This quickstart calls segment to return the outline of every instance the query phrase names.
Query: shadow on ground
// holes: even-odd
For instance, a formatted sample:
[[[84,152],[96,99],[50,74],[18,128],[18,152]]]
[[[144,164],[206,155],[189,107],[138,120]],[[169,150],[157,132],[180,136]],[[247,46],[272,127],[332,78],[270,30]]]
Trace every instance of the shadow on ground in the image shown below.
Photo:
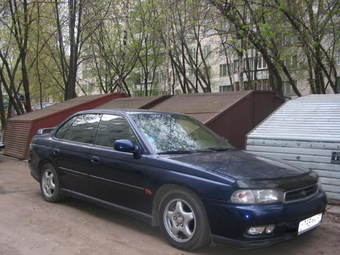
[[[132,217],[119,212],[110,210],[91,203],[71,198],[68,198],[62,202],[63,206],[71,207],[82,212],[90,215],[99,219],[104,220],[110,223],[118,224],[130,229],[132,231],[151,236],[155,239],[159,240],[162,242],[166,242],[162,237],[158,228],[152,227],[147,224]],[[200,254],[223,255],[227,254],[240,255],[254,255],[291,254],[297,254],[297,250],[303,249],[311,243],[315,237],[315,231],[311,232],[292,240],[274,245],[266,248],[248,249],[240,249],[231,245],[219,244],[213,244],[203,249],[196,251],[195,254]],[[179,251],[179,254],[187,253]]]

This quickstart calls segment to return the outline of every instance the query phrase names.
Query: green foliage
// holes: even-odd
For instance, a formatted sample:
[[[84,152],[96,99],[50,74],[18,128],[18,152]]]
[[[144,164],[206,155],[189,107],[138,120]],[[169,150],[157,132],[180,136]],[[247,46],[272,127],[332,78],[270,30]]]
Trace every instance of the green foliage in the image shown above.
[[[277,89],[279,81],[288,80],[297,74],[292,71],[285,72],[286,62],[296,54],[309,75],[308,80],[316,80],[315,73],[321,78],[310,87],[313,93],[324,93],[328,83],[334,89],[337,69],[329,65],[335,62],[335,51],[340,45],[339,16],[340,12],[339,1],[305,0],[290,1],[266,0],[259,1],[237,0],[198,1],[192,0],[138,0],[134,1],[104,0],[100,1],[76,1],[84,3],[79,36],[79,58],[76,63],[78,68],[77,76],[78,92],[93,93],[119,91],[130,93],[138,84],[142,91],[136,93],[151,95],[160,94],[165,82],[159,78],[160,70],[173,68],[172,73],[166,70],[176,84],[182,82],[182,93],[199,85],[201,90],[210,87],[212,74],[209,56],[202,54],[207,31],[213,31],[223,38],[234,55],[243,57],[254,48],[259,54],[266,55],[275,77],[273,88]],[[33,104],[43,101],[62,101],[64,97],[70,63],[70,43],[69,38],[67,2],[32,0],[27,2],[28,10],[23,9],[25,1],[0,0],[0,50],[9,65],[7,70],[4,65],[4,61],[0,59],[0,66],[4,80],[11,88],[6,90],[4,84],[0,84],[4,94],[20,92],[22,95],[26,91],[30,93]],[[17,39],[9,9],[11,3],[16,3],[18,7],[15,11],[17,20],[22,26],[27,25],[28,31],[27,45],[21,45]],[[56,16],[56,5],[58,5],[62,30],[63,42],[59,43]],[[22,68],[26,66],[29,82],[29,88],[24,88],[23,84],[25,73]],[[24,62],[20,61],[20,50],[27,54]],[[60,55],[60,46],[64,47],[64,59]],[[189,75],[195,76],[196,84],[191,81]],[[148,77],[148,81],[144,82],[140,77]],[[175,92],[179,87],[167,89]],[[209,3],[218,7],[219,11],[213,8]]]

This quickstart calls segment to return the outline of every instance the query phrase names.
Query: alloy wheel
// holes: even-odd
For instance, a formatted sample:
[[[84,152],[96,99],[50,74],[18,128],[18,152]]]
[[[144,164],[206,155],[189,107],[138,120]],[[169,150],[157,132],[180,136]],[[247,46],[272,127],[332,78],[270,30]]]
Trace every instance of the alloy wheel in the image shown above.
[[[46,169],[42,177],[42,188],[45,196],[49,198],[51,198],[53,195],[56,189],[55,178],[53,173],[52,170],[48,169]]]
[[[164,210],[163,219],[165,228],[170,237],[174,240],[181,243],[189,241],[194,235],[196,230],[196,217],[194,211],[188,202],[187,202],[182,199],[173,199],[167,204]]]

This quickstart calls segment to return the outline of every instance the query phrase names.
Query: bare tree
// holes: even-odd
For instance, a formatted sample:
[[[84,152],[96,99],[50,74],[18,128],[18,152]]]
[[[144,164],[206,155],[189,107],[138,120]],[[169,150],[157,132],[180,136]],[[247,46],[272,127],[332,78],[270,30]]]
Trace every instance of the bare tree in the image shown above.
[[[284,63],[280,58],[279,45],[273,33],[275,25],[272,19],[275,17],[272,13],[268,13],[267,10],[261,8],[261,5],[255,4],[251,1],[245,0],[246,1],[229,0],[221,1],[209,0],[221,13],[235,28],[235,33],[237,38],[246,38],[249,43],[261,54],[268,67],[269,78],[269,82],[273,90],[283,96],[283,79],[281,73],[282,68],[284,67]],[[287,75],[293,89],[297,95],[301,95],[291,77],[289,72],[283,72]]]
[[[95,2],[87,0],[68,0],[66,5],[62,2],[55,0],[54,3],[54,8],[55,22],[57,33],[56,32],[57,57],[53,51],[51,51],[52,56],[58,67],[61,74],[65,90],[64,99],[66,100],[76,97],[77,74],[79,66],[82,61],[82,55],[84,52],[84,47],[91,35],[95,32],[98,27],[99,22],[95,22],[104,19],[111,5],[111,2]]]
[[[137,31],[135,27],[135,20],[130,17],[136,9],[139,3],[127,1],[123,3],[118,1],[113,3],[115,7],[111,9],[106,18],[98,22],[96,31],[91,36],[91,42],[93,45],[93,53],[96,60],[96,71],[97,79],[103,83],[103,81],[109,82],[108,90],[111,92],[114,91],[119,91],[131,95],[130,85],[128,80],[130,75],[136,66],[140,55],[144,39],[144,34],[142,33],[135,35]],[[105,69],[100,69],[101,65]],[[102,89],[105,86],[101,85]]]
[[[339,39],[339,34],[337,31],[339,28],[338,18],[336,16],[340,7],[340,2],[336,0],[329,0],[325,1],[321,0],[314,1],[310,0],[280,1],[276,0],[267,3],[267,5],[283,13],[288,23],[289,23],[301,42],[301,46],[307,58],[311,88],[313,93],[326,93],[326,90],[328,83],[334,92],[338,94],[336,83],[337,72],[335,65],[334,49]],[[325,77],[327,81],[325,85]]]
[[[0,22],[8,37],[8,42],[1,45],[0,54],[0,58],[2,62],[1,66],[0,77],[5,90],[9,97],[11,105],[13,105],[17,113],[20,114],[24,112],[17,94],[20,89],[21,83],[23,88],[25,99],[24,101],[25,111],[30,112],[31,110],[30,86],[29,82],[27,66],[27,57],[29,33],[32,21],[32,17],[27,0],[20,1],[12,0],[2,1],[2,5],[0,9]],[[19,68],[21,72],[21,80],[20,85],[17,86],[17,82],[16,80]],[[13,66],[11,62],[15,63]]]
[[[210,10],[205,3],[186,1],[170,1],[163,4],[162,8],[169,10],[164,15],[166,19],[166,29],[162,31],[160,36],[163,42],[164,47],[171,62],[172,69],[177,78],[176,79],[180,86],[183,93],[194,92],[198,92],[200,90],[207,92],[211,92],[210,67],[208,59],[212,53],[211,49],[210,52],[203,42],[203,38],[208,34],[206,32],[210,29],[209,25],[210,17]]]

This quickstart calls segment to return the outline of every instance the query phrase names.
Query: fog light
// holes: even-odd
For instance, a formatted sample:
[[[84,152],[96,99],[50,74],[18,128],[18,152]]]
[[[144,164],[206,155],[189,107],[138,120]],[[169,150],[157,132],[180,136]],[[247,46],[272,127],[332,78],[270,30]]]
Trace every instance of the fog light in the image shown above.
[[[275,225],[269,225],[265,227],[265,232],[266,234],[270,234],[274,231],[275,227]]]
[[[248,234],[253,235],[259,235],[263,233],[265,229],[265,226],[259,226],[257,227],[250,227],[247,231]]]
[[[275,225],[265,225],[267,226],[262,226],[250,227],[247,231],[248,234],[252,235],[269,234],[273,233],[274,229],[275,229]]]

